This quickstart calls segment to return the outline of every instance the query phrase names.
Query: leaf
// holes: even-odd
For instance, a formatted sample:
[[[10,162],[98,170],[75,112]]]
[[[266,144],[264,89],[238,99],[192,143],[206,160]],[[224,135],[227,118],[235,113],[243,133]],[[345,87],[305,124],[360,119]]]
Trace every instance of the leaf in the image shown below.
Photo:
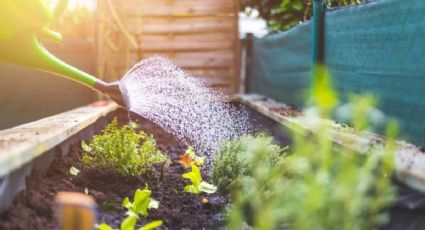
[[[87,153],[92,151],[92,148],[83,141],[81,143],[82,150]]]
[[[189,168],[191,165],[193,159],[192,158],[189,154],[185,153],[181,155],[180,156],[180,160],[178,162],[185,168]]]
[[[132,204],[127,196],[123,201],[122,206],[123,207],[127,208],[128,210],[132,205]]]
[[[145,217],[148,216],[148,209],[152,208],[156,208],[155,209],[159,207],[159,201],[157,201],[151,198],[151,190],[149,190],[149,188],[147,184],[143,190],[139,189],[136,190],[134,196],[134,200],[132,203],[128,197],[127,197],[123,200],[122,205],[124,207],[130,212],[135,214],[136,215],[141,215]]]
[[[163,221],[161,220],[157,220],[150,222],[144,226],[138,229],[141,230],[152,230],[159,227],[163,225]]]
[[[195,156],[195,164],[199,166],[200,166],[204,165],[205,161],[205,157],[203,157]]]
[[[200,191],[197,186],[192,185],[188,185],[184,187],[184,191],[190,193],[199,194],[200,192]]]
[[[199,184],[198,188],[199,190],[204,192],[207,193],[215,193],[217,191],[217,187],[204,181],[203,181]]]
[[[107,212],[114,212],[119,211],[119,208],[114,204],[107,202],[105,202],[101,204],[100,207],[101,210]]]
[[[98,230],[114,230],[111,226],[105,223],[101,223],[103,224],[100,224],[98,228],[100,229]]]
[[[158,209],[159,205],[159,201],[155,200],[151,198],[149,203],[149,207],[147,208],[152,209]]]
[[[121,230],[134,230],[134,228],[136,224],[137,220],[137,216],[135,215],[129,215],[129,216],[125,218],[121,224],[120,229]]]
[[[72,165],[69,171],[71,175],[76,176],[80,173],[80,170],[73,166]]]
[[[193,185],[198,186],[202,181],[202,177],[200,171],[200,169],[193,163],[191,164],[192,170],[193,171],[183,174],[182,177],[190,180]]]

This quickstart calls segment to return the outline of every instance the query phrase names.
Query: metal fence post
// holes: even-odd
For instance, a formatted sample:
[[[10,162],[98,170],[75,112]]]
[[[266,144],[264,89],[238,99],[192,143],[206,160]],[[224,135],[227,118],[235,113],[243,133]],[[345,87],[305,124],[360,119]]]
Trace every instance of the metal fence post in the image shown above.
[[[313,0],[313,17],[312,40],[312,52],[311,75],[311,86],[314,87],[315,83],[319,80],[320,74],[317,74],[317,67],[325,65],[325,15],[326,5],[324,0]]]

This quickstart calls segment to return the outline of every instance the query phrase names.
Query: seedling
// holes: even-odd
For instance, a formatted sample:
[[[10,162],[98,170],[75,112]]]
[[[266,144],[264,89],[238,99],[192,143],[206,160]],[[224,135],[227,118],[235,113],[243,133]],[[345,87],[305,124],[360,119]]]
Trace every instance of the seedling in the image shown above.
[[[121,222],[120,230],[134,230],[135,226],[137,222],[137,217],[135,216],[129,216],[125,219],[124,219],[122,223]],[[162,226],[163,222],[162,220],[157,220],[150,222],[145,225],[144,226],[139,228],[138,230],[152,230]],[[114,228],[113,228],[109,225],[105,223],[103,223],[99,225],[98,229],[101,230],[119,230]]]
[[[202,166],[203,165],[205,161],[205,157],[203,157],[197,156],[195,151],[193,147],[191,146],[189,146],[184,154],[180,155],[180,158],[179,163],[185,167],[186,168],[192,167],[191,166],[192,161],[194,163],[198,166]]]
[[[122,204],[122,206],[126,208],[128,210],[127,214],[130,216],[135,215],[137,216],[142,215],[143,217],[147,217],[148,215],[148,209],[152,208],[157,209],[159,205],[159,202],[151,198],[151,190],[149,190],[149,188],[147,184],[146,185],[146,186],[143,190],[139,189],[137,189],[134,195],[134,200],[132,203],[128,197],[125,198]]]
[[[135,226],[140,215],[144,217],[148,217],[148,209],[155,208],[156,210],[159,206],[159,202],[151,198],[151,191],[146,183],[144,190],[137,189],[134,195],[133,203],[127,196],[121,205],[127,209],[127,216],[122,222],[120,226],[120,230],[134,230]],[[151,230],[161,226],[164,222],[161,220],[157,220],[151,222],[140,228],[137,230]],[[99,230],[118,230],[113,228],[109,225],[105,223],[99,224]]]
[[[196,194],[200,194],[201,192],[210,193],[215,193],[217,189],[217,187],[204,181],[203,180],[201,175],[200,170],[196,165],[196,164],[192,162],[191,167],[192,171],[184,174],[181,176],[184,178],[189,179],[192,184],[185,186],[184,191],[187,192]]]

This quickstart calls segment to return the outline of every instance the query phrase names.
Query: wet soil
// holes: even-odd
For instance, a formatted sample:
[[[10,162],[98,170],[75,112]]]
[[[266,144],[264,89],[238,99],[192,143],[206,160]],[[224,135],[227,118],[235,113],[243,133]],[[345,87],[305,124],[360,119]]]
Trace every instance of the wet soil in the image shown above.
[[[224,224],[223,210],[230,202],[230,198],[219,194],[207,194],[195,195],[183,192],[183,188],[190,182],[180,176],[187,171],[178,162],[180,154],[184,153],[186,146],[178,142],[172,135],[165,132],[160,127],[141,117],[133,118],[144,132],[153,134],[157,142],[158,148],[168,155],[172,161],[168,173],[161,175],[161,165],[155,173],[137,177],[121,176],[109,169],[96,170],[85,166],[81,161],[82,152],[80,144],[72,145],[67,156],[56,155],[50,168],[45,174],[35,169],[30,178],[27,178],[27,187],[25,191],[17,195],[12,206],[6,211],[0,215],[0,230],[17,229],[57,229],[54,198],[58,191],[71,191],[84,192],[87,187],[90,196],[94,197],[98,206],[98,223],[106,223],[118,228],[120,223],[125,217],[125,211],[121,206],[122,200],[127,196],[132,198],[135,190],[144,187],[146,182],[152,191],[152,197],[160,202],[159,209],[151,209],[147,218],[139,218],[138,227],[152,220],[163,220],[165,225],[160,229],[217,229]],[[275,137],[277,142],[282,145],[287,145],[289,141],[282,132],[281,126],[259,114],[251,110],[249,119],[257,131],[264,131]],[[69,170],[72,165],[82,171],[76,176],[70,175]],[[127,113],[117,113],[120,123],[127,122]],[[208,175],[204,172],[203,178],[209,182]]]
[[[138,223],[142,225],[150,221],[160,219],[164,221],[164,229],[215,229],[223,224],[222,210],[229,201],[228,197],[217,194],[207,194],[195,195],[183,192],[184,186],[189,182],[180,176],[186,171],[178,162],[179,155],[185,152],[186,146],[181,145],[172,135],[166,133],[154,124],[146,120],[140,120],[141,129],[148,133],[152,133],[157,141],[158,148],[167,153],[172,161],[168,172],[161,177],[162,167],[158,167],[157,173],[137,177],[121,176],[109,169],[96,170],[85,166],[81,161],[82,152],[79,145],[71,145],[69,154],[64,157],[56,156],[49,170],[44,174],[35,169],[30,179],[27,179],[27,189],[16,197],[12,207],[0,216],[0,229],[44,229],[53,229],[57,227],[55,216],[55,207],[54,198],[56,193],[60,191],[71,191],[84,192],[87,187],[90,196],[94,197],[98,205],[98,223],[105,222],[117,228],[125,216],[125,211],[121,206],[122,200],[127,196],[132,199],[135,189],[143,188],[146,182],[153,192],[152,197],[160,202],[159,209],[151,209],[148,218],[141,218]],[[69,170],[72,165],[82,171],[76,176],[70,175]],[[207,198],[208,203],[203,203],[202,198]],[[209,176],[203,175],[207,180]]]

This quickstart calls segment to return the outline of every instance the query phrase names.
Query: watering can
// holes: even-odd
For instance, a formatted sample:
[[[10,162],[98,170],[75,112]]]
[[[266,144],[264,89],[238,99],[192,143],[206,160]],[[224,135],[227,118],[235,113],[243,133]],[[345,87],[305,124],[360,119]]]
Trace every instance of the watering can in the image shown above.
[[[119,104],[124,105],[123,96],[119,88],[118,82],[108,83],[101,80],[62,61],[49,52],[40,42],[39,38],[43,37],[58,42],[63,38],[60,34],[47,28],[49,23],[64,11],[68,2],[67,0],[61,0],[54,9],[50,8],[48,0],[2,0],[0,11],[0,62],[8,63],[48,72],[60,76],[76,81],[109,96],[113,100]]]

